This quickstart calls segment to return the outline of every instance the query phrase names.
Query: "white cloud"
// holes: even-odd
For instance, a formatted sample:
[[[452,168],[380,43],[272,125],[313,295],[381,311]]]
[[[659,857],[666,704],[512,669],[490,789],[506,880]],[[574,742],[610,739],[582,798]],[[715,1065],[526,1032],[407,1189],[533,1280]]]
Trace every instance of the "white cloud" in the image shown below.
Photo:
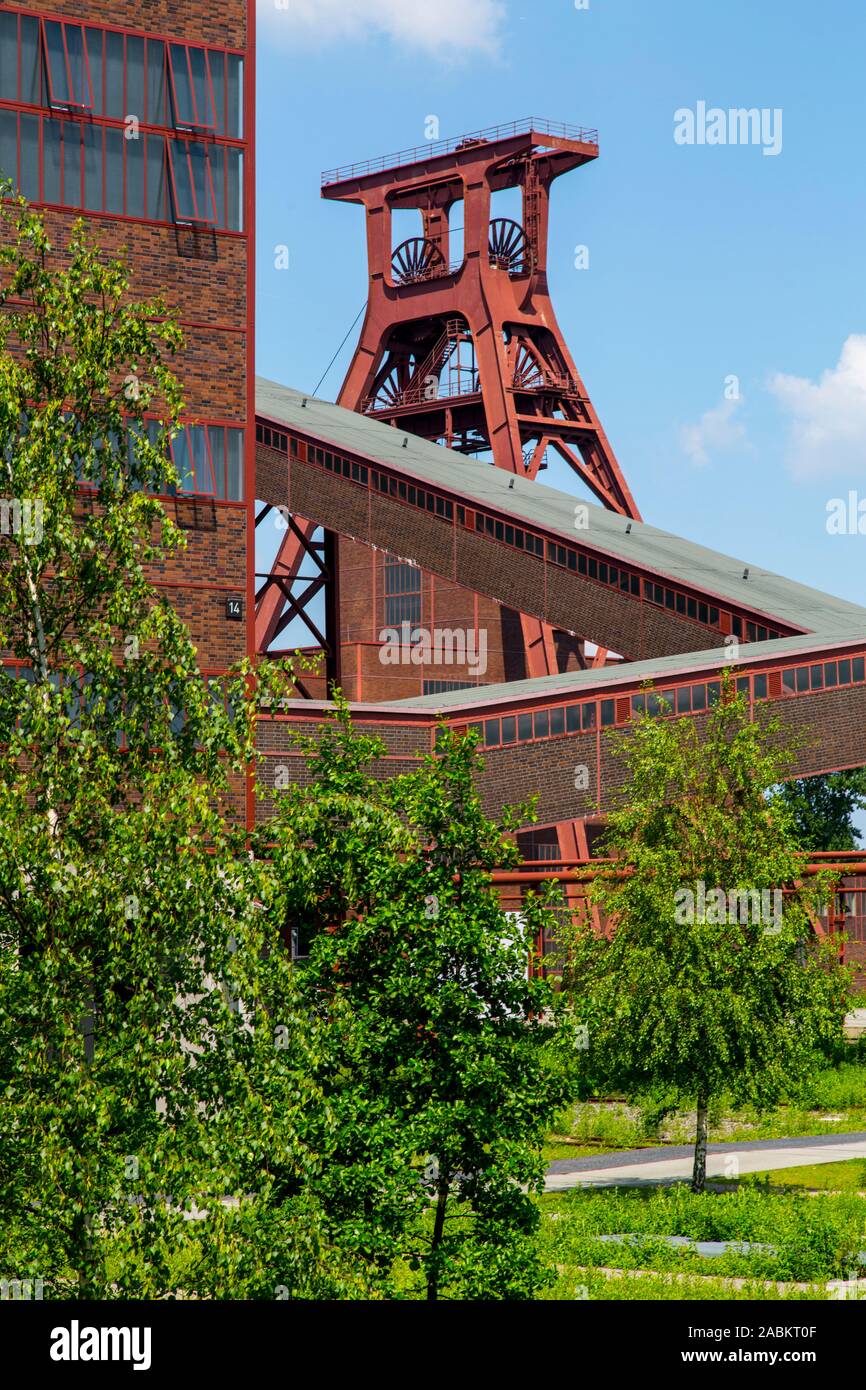
[[[681,447],[696,466],[705,467],[709,464],[711,455],[729,452],[746,443],[746,431],[744,425],[733,417],[741,403],[741,398],[724,398],[720,404],[706,411],[696,424],[682,426],[680,430]]]
[[[498,53],[505,9],[504,0],[257,0],[258,23],[267,29],[268,38],[282,38],[292,47],[304,42],[320,45],[343,41],[383,36],[407,48],[421,50],[431,55],[452,59],[479,53],[494,56]]]
[[[866,467],[866,335],[852,334],[845,340],[837,366],[824,370],[817,382],[781,373],[775,374],[768,383],[769,389],[789,416],[788,463],[795,476],[806,478],[833,473],[863,472]]]

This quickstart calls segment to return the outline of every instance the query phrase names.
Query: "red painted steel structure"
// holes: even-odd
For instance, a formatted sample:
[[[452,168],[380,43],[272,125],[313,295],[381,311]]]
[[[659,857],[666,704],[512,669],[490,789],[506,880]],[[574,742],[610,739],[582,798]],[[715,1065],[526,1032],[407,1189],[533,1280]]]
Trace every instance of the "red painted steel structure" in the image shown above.
[[[808,913],[815,933],[821,939],[839,939],[839,960],[854,966],[859,978],[866,975],[866,863],[862,851],[838,852],[810,852],[804,859],[797,886],[818,875],[829,875],[829,889],[824,911]],[[537,891],[546,884],[559,883],[569,912],[576,916],[584,915],[590,919],[595,930],[608,934],[613,924],[600,916],[598,907],[592,905],[589,894],[593,878],[601,871],[610,872],[613,860],[581,854],[577,857],[555,861],[525,861],[518,870],[494,870],[492,877],[502,905],[507,911],[520,912],[526,891]],[[550,964],[551,941],[536,941],[532,968],[546,970]],[[793,888],[783,888],[783,894],[789,894]]]
[[[633,518],[640,514],[563,338],[549,296],[546,271],[550,188],[555,178],[598,157],[597,132],[532,118],[323,174],[323,197],[362,204],[366,209],[369,283],[367,311],[356,350],[337,402],[465,453],[489,452],[497,467],[531,477],[536,477],[549,447],[557,451],[604,505]],[[528,676],[556,673],[558,662],[553,629],[526,614],[520,616]],[[391,213],[410,208],[420,212],[423,232],[392,250]],[[493,195],[506,189],[520,189],[523,221],[491,216]],[[452,256],[450,214],[459,203],[463,208],[463,255]],[[571,647],[584,665],[583,645]]]

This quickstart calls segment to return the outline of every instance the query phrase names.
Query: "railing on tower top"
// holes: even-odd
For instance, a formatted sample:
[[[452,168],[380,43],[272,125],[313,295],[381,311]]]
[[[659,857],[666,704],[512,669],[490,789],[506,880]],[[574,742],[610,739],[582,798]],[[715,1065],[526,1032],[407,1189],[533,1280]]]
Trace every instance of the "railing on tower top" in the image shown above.
[[[579,127],[538,118],[525,118],[449,139],[427,142],[423,145],[349,165],[324,171],[321,177],[322,187],[347,180],[456,152],[469,145],[487,143],[535,131],[540,134],[594,146],[598,145],[598,129]]]

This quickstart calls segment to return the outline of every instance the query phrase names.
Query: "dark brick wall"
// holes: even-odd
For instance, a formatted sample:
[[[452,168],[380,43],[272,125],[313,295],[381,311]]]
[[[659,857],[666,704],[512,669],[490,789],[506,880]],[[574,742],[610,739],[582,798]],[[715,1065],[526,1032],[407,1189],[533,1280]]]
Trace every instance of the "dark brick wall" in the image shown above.
[[[254,425],[247,419],[252,373],[252,346],[248,338],[248,237],[208,230],[202,232],[88,213],[83,220],[106,255],[125,254],[130,268],[132,298],[139,300],[161,295],[177,316],[184,334],[184,348],[170,364],[183,385],[186,418],[216,420],[246,428],[249,434]],[[203,667],[217,672],[242,657],[247,649],[247,548],[254,497],[243,507],[221,505],[205,498],[166,504],[188,539],[186,550],[154,569],[154,578],[188,623]],[[129,0],[120,10],[114,0],[50,0],[18,7],[37,14],[54,15],[197,43],[247,49],[247,0],[229,0],[217,7],[200,5],[197,0]],[[76,213],[50,209],[44,214],[58,264],[62,263]],[[245,622],[234,622],[225,618],[225,597],[244,597]],[[253,70],[248,63],[245,79],[248,89]]]
[[[114,0],[47,0],[36,5],[21,4],[15,7],[35,13],[81,19],[88,22],[126,28],[201,43],[236,48],[246,48],[246,0],[228,0],[215,7],[204,5],[198,0],[126,0],[121,8]]]
[[[380,495],[308,463],[291,459],[258,445],[259,496],[281,504],[354,540],[414,561],[419,566],[489,600],[532,615],[634,659],[698,650],[722,642],[718,631],[596,583],[480,535],[456,528],[419,510]],[[350,620],[362,624],[373,611],[372,569],[364,575],[363,562],[352,559],[353,576]],[[497,629],[489,645],[502,653],[498,666],[492,666],[485,683],[503,678],[498,673],[516,658],[502,637],[502,619],[489,607],[485,618]]]

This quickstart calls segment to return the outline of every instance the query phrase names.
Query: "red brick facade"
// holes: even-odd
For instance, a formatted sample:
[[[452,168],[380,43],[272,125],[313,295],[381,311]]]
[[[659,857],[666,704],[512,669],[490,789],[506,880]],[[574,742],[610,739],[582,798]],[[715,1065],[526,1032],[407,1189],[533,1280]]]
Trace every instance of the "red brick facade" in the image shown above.
[[[253,651],[251,615],[254,598],[253,511],[255,499],[253,339],[252,335],[254,206],[254,9],[249,0],[227,0],[215,9],[190,0],[130,0],[120,11],[114,0],[40,0],[39,4],[4,6],[5,12],[85,23],[97,44],[96,31],[122,31],[140,52],[142,38],[209,47],[209,71],[228,72],[225,50],[238,55],[242,68],[242,115],[237,132],[226,132],[243,161],[242,231],[193,225],[176,210],[174,225],[144,218],[83,211],[78,206],[45,206],[46,223],[60,260],[74,219],[82,216],[106,254],[124,253],[129,261],[132,295],[139,300],[160,294],[177,316],[184,334],[184,349],[173,364],[184,389],[186,421],[243,431],[243,501],[229,501],[202,493],[166,501],[167,509],[186,534],[187,549],[156,570],[154,577],[189,624],[203,670],[218,673]],[[2,99],[0,109],[42,118],[53,113],[43,93],[41,105]],[[71,109],[57,112],[69,131],[93,122],[94,116]],[[242,599],[243,621],[226,617],[226,598]],[[97,125],[109,130],[106,74],[106,114]],[[175,135],[168,129],[169,151]]]

